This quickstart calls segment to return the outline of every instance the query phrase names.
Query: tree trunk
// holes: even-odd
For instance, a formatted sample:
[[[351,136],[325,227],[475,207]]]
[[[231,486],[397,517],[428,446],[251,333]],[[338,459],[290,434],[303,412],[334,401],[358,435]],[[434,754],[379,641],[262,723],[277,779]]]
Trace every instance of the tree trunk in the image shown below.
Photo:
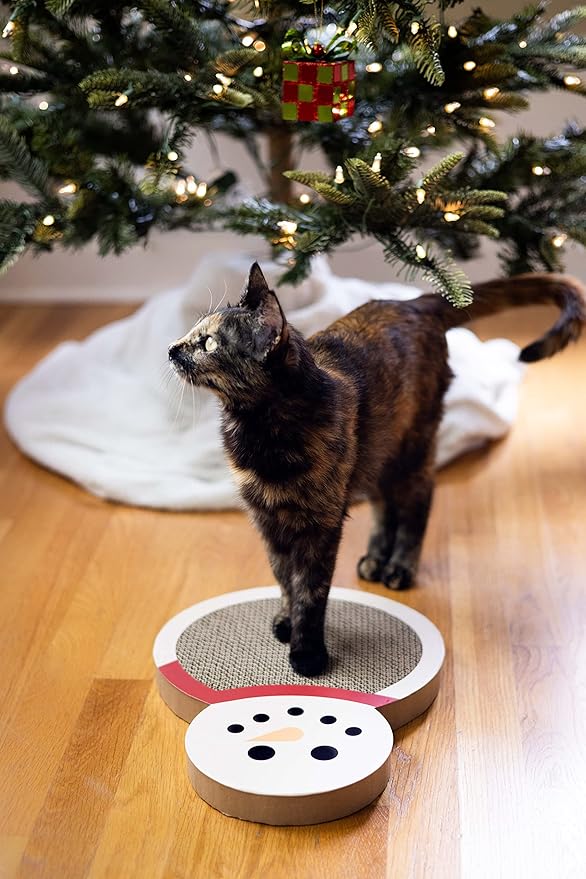
[[[287,178],[283,176],[283,171],[294,169],[293,148],[293,139],[289,127],[281,126],[276,126],[268,131],[269,167],[269,193],[272,201],[289,204],[292,200],[292,182]]]

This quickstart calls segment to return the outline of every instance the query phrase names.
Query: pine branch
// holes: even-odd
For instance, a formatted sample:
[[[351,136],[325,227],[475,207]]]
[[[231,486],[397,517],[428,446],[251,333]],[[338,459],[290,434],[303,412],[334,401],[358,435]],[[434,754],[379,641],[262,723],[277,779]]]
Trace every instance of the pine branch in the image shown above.
[[[51,196],[48,180],[48,168],[44,163],[32,155],[23,139],[8,122],[5,118],[0,117],[0,170],[4,177],[8,177],[19,184],[30,193],[47,198]]]

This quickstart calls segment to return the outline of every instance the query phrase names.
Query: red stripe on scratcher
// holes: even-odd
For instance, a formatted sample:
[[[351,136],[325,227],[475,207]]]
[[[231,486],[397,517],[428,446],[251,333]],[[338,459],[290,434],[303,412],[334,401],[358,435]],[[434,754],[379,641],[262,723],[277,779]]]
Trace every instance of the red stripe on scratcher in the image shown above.
[[[389,704],[397,700],[392,697],[349,690],[308,685],[265,685],[246,687],[224,690],[215,690],[208,687],[188,674],[177,660],[159,667],[159,670],[168,681],[179,690],[187,695],[209,704],[257,696],[282,695],[291,695],[322,696],[350,701],[355,701],[377,707]]]

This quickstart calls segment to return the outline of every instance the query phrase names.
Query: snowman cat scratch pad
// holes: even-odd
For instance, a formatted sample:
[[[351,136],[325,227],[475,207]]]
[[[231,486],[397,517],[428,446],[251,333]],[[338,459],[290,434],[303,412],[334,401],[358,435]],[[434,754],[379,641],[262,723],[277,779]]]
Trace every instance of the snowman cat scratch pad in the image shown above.
[[[307,679],[295,673],[288,664],[286,648],[270,635],[271,618],[279,607],[280,593],[279,587],[261,587],[227,594],[196,604],[173,617],[158,634],[153,649],[159,690],[163,698],[176,714],[190,722],[205,705],[253,696],[290,695],[301,689],[306,694],[353,700],[376,707],[396,729],[426,710],[437,695],[444,656],[443,639],[437,628],[423,615],[396,601],[357,590],[335,588],[331,590],[327,614],[326,637],[331,657],[329,671],[308,683]]]

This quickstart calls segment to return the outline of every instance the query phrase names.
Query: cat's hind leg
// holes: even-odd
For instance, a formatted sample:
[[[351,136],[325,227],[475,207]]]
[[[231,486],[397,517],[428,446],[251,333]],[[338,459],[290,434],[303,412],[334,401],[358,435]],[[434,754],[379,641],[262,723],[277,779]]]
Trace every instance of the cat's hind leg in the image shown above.
[[[373,526],[370,536],[366,555],[359,560],[357,568],[358,574],[362,579],[373,582],[380,582],[383,570],[391,557],[395,542],[397,526],[397,519],[394,506],[385,499],[381,498],[371,501],[373,520]]]
[[[411,586],[416,574],[430,510],[433,492],[433,478],[425,471],[413,475],[395,487],[395,497],[401,496],[400,504],[397,508],[397,530],[392,554],[382,570],[381,580],[386,587],[393,589],[404,589]]]

